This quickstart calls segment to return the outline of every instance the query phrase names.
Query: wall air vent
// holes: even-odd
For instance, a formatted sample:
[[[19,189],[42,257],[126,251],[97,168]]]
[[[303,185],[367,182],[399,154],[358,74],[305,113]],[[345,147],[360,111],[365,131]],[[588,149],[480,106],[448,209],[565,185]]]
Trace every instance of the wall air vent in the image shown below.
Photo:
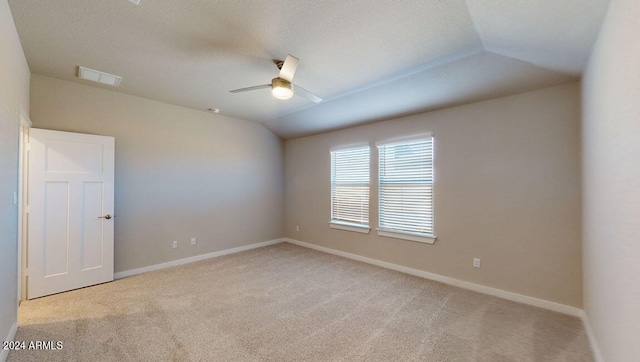
[[[122,77],[114,75],[91,69],[79,66],[78,73],[79,78],[112,86],[117,87],[119,86],[122,79]]]

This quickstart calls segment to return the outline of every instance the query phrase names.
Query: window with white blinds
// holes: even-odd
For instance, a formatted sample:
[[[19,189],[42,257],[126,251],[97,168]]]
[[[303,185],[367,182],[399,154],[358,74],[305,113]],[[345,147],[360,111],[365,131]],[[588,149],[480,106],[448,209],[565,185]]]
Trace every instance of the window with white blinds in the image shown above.
[[[331,223],[337,223],[359,227],[360,226],[368,228],[369,222],[369,195],[370,173],[370,150],[368,145],[366,146],[342,149],[331,151]]]
[[[433,137],[430,135],[423,138],[400,142],[378,144],[379,155],[379,235],[395,237],[392,233],[397,233],[416,236],[418,238],[409,240],[423,241],[421,237],[434,238],[429,243],[435,242],[434,229],[433,190]]]

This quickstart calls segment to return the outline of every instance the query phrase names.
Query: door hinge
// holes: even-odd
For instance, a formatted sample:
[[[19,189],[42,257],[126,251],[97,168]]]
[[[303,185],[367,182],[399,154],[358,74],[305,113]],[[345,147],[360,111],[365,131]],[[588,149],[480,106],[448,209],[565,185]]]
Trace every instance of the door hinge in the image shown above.
[[[29,270],[30,269],[26,268],[24,270],[24,276],[27,277],[29,276]]]

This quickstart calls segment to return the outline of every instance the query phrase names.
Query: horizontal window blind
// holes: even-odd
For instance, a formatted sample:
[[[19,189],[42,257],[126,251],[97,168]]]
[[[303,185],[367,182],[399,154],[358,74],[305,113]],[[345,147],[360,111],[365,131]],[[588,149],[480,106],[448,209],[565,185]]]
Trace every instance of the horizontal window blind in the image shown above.
[[[370,170],[370,150],[368,145],[362,147],[350,148],[331,151],[331,220],[349,223],[360,224],[367,227],[369,223],[369,196]]]
[[[430,235],[434,235],[433,184],[433,137],[429,137],[410,141],[378,145],[379,151],[379,228],[383,230]]]

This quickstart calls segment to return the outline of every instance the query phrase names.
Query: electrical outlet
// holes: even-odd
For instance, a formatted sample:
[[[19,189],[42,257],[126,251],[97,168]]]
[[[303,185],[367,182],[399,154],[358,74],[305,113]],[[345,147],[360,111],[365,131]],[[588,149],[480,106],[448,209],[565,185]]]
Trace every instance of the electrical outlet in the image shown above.
[[[296,231],[299,232],[299,225],[296,225]]]
[[[192,246],[197,244],[197,239],[194,237],[192,237],[191,240],[191,244]]]
[[[172,243],[172,248],[174,248],[174,249],[178,247],[178,241],[174,240]]]
[[[474,258],[473,261],[473,266],[476,268],[480,268],[481,262],[480,258]]]

